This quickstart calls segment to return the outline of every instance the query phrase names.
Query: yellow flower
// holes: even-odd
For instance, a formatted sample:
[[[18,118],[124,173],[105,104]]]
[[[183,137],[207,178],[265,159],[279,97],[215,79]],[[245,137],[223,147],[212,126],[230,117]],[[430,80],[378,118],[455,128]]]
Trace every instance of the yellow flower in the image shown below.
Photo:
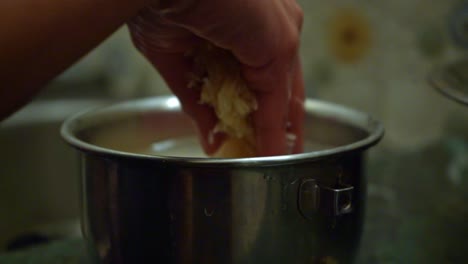
[[[354,9],[348,8],[340,8],[331,18],[328,25],[328,47],[333,56],[340,62],[349,63],[354,63],[363,57],[370,48],[371,44],[370,27],[368,20],[361,13]]]

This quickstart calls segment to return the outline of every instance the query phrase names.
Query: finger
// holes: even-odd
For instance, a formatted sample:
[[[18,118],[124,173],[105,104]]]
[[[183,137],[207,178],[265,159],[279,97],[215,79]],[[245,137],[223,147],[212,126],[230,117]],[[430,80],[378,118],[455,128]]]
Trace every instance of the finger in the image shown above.
[[[256,134],[256,140],[258,155],[261,156],[270,156],[286,154],[287,152],[286,132],[285,123],[285,107],[278,106],[277,93],[273,92],[258,97],[259,107],[257,111],[253,113],[254,126]],[[275,91],[280,91],[279,89]]]
[[[295,137],[294,144],[292,149],[292,153],[303,153],[304,133],[304,121],[305,116],[304,101],[305,97],[304,84],[301,65],[299,57],[297,57],[294,68],[292,86],[292,95],[289,104],[288,120],[290,125],[288,128],[288,132],[292,133]]]
[[[148,58],[157,69],[175,95],[178,97],[181,103],[183,111],[190,116],[195,123],[198,130],[201,143],[203,148],[207,154],[211,154],[218,149],[224,137],[225,136],[220,133],[213,134],[213,130],[217,122],[217,118],[212,108],[208,106],[199,104],[200,90],[196,88],[188,88],[189,78],[189,74],[192,70],[192,64],[188,57],[187,57],[182,54],[152,53]]]
[[[287,154],[286,129],[286,124],[290,81],[290,73],[286,72],[278,73],[276,65],[269,65],[268,67],[257,69],[253,69],[249,68],[244,71],[244,75],[249,86],[256,92],[258,104],[258,109],[252,113],[253,123],[256,135],[257,153],[261,156],[269,156]]]

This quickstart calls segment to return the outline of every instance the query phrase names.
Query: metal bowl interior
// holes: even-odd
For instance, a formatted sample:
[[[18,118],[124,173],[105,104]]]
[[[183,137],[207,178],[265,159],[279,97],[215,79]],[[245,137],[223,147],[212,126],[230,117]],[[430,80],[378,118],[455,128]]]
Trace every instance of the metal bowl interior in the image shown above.
[[[364,150],[377,143],[383,135],[384,129],[380,122],[367,114],[334,104],[317,100],[307,99],[305,103],[306,116],[305,125],[305,141],[309,143],[306,147],[304,153],[278,156],[232,159],[218,159],[199,156],[170,156],[153,151],[155,144],[159,142],[159,146],[183,140],[188,140],[196,138],[196,131],[190,119],[180,111],[180,102],[173,96],[135,100],[91,110],[75,115],[64,122],[61,129],[62,136],[68,143],[84,152],[91,152],[95,154],[115,156],[138,159],[148,159],[181,165],[196,166],[263,166],[287,164],[319,159],[356,150]],[[200,146],[193,145],[200,151]]]

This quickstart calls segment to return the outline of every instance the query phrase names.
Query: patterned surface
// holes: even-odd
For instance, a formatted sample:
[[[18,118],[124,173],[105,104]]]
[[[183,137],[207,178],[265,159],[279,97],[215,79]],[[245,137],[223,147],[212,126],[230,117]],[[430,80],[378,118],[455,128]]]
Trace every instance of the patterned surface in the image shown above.
[[[357,108],[375,115],[383,121],[388,131],[383,144],[391,148],[410,149],[424,146],[444,136],[449,116],[461,115],[460,120],[467,120],[467,113],[436,93],[426,81],[433,67],[455,60],[467,51],[462,42],[466,39],[466,21],[468,12],[462,1],[451,0],[445,1],[413,0],[380,1],[360,0],[332,0],[330,1],[301,1],[305,10],[305,23],[303,31],[302,56],[306,81],[309,95]],[[457,28],[458,38],[453,35],[453,28]],[[346,15],[342,15],[344,10],[348,11]]]

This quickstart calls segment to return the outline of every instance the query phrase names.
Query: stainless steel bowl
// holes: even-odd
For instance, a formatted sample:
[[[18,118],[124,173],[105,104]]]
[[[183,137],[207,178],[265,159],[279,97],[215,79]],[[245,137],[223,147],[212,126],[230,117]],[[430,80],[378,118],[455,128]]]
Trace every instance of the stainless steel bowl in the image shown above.
[[[162,155],[157,151],[168,145],[187,144],[196,133],[189,119],[181,113],[178,101],[173,97],[159,97],[124,103],[90,111],[70,118],[63,125],[61,132],[66,141],[79,150],[82,161],[82,228],[93,257],[99,263],[309,263],[331,260],[346,263],[352,262],[358,246],[363,222],[366,182],[362,169],[365,150],[379,141],[383,134],[383,127],[378,121],[365,114],[341,106],[314,100],[306,100],[306,141],[310,143],[305,153],[281,156],[235,159],[211,159],[181,152],[175,156]]]

